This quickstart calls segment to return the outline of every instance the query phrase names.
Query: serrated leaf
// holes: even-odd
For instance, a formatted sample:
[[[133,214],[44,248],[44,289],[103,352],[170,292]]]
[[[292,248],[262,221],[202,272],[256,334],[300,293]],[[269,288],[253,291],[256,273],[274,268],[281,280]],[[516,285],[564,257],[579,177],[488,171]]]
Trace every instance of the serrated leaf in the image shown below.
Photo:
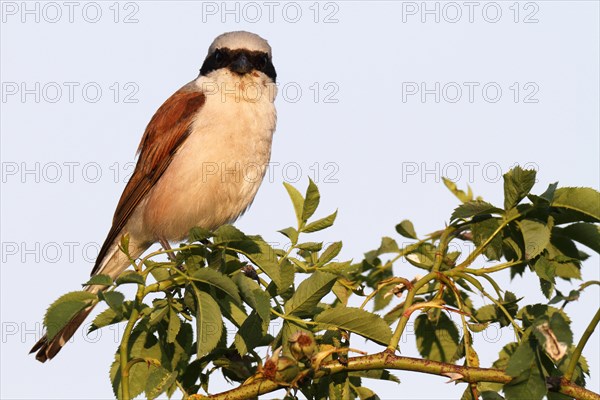
[[[595,224],[587,223],[576,223],[568,226],[562,229],[561,233],[566,236],[590,248],[600,254],[600,226]]]
[[[491,204],[481,200],[473,200],[468,202],[467,202],[460,205],[454,210],[451,216],[451,221],[459,219],[466,219],[471,218],[478,215],[499,213],[503,211],[496,207]]]
[[[503,388],[506,400],[521,400],[525,399],[530,400],[541,400],[547,392],[547,388],[545,380],[539,373],[538,368],[530,368],[522,373],[522,374],[509,383],[504,385]]]
[[[348,307],[336,307],[324,311],[315,317],[315,322],[319,323],[319,326],[325,328],[338,328],[350,331],[382,345],[387,345],[391,339],[392,333],[387,323],[380,317],[374,314],[358,308]]]
[[[436,323],[431,322],[426,314],[419,315],[415,321],[415,332],[418,350],[421,355],[430,360],[445,362],[454,362],[453,356],[457,353],[459,341],[458,330],[455,325],[446,314],[441,313]]]
[[[233,281],[227,276],[215,270],[208,268],[200,268],[192,273],[190,276],[192,280],[209,284],[221,290],[227,294],[239,304],[241,301],[237,287]]]
[[[278,293],[281,293],[288,289],[293,283],[294,275],[294,271],[292,267],[287,265],[279,265],[277,253],[272,247],[259,236],[248,236],[249,240],[230,243],[229,247],[234,249],[246,256],[253,263],[259,268],[274,282],[277,287]]]
[[[396,241],[393,239],[389,237],[383,237],[381,241],[380,247],[378,248],[377,253],[379,255],[389,253],[397,253],[400,251]]]
[[[96,316],[91,325],[88,332],[89,333],[106,326],[114,324],[126,320],[123,314],[119,315],[112,308],[108,308]]]
[[[320,242],[306,242],[297,245],[297,249],[304,250],[312,252],[317,252],[321,250],[324,243]]]
[[[149,332],[150,327],[145,322],[140,322],[135,327],[130,337],[128,349],[128,359],[139,358],[161,360],[163,355],[157,339],[153,334]],[[141,362],[135,364],[130,368],[129,383],[130,398],[134,398],[143,392],[149,375],[158,367],[154,365]],[[121,393],[121,371],[118,351],[111,367],[110,374],[112,384],[115,397],[122,398]]]
[[[234,241],[240,241],[247,240],[247,236],[241,231],[235,227],[231,225],[221,225],[214,233],[215,235],[213,239],[213,243],[216,244],[226,243]]]
[[[522,220],[517,223],[522,234],[525,248],[525,258],[529,260],[535,258],[544,251],[550,242],[551,231],[545,224],[531,220]]]
[[[145,387],[145,391],[147,399],[152,400],[156,399],[163,392],[174,383],[177,376],[177,372],[171,372],[162,367],[158,367],[153,371],[149,375]]]
[[[322,266],[334,259],[340,252],[342,248],[342,241],[338,242],[335,242],[328,246],[319,257],[317,262],[317,266]]]
[[[113,283],[113,279],[108,275],[103,274],[99,274],[91,277],[83,286],[99,285],[104,286],[111,286]]]
[[[302,230],[302,232],[309,233],[319,231],[331,227],[334,223],[337,216],[337,209],[335,212],[321,219],[315,221],[305,226]]]
[[[256,311],[263,321],[268,323],[270,320],[270,296],[260,288],[258,284],[253,280],[241,274],[237,274],[233,278],[241,293],[244,300],[250,307]]]
[[[181,321],[176,311],[170,306],[168,326],[167,331],[167,335],[166,339],[168,343],[173,343],[175,340],[180,330],[181,326]]]
[[[320,196],[318,188],[313,181],[309,177],[309,184],[306,192],[305,199],[302,212],[302,220],[306,221],[313,215],[317,208],[319,204],[320,200]]]
[[[107,303],[110,308],[114,310],[118,313],[122,312],[125,296],[121,293],[117,291],[111,291],[107,292],[99,292],[98,295],[99,298]]]
[[[47,333],[46,333],[48,340],[52,340],[60,330],[68,324],[73,317],[88,306],[98,298],[95,294],[85,291],[74,291],[66,294],[60,297],[49,306],[44,318],[44,325],[47,329]]]
[[[297,230],[293,227],[289,227],[278,231],[279,232],[290,239],[290,240],[293,246],[297,243],[299,234]]]
[[[463,191],[458,189],[456,184],[452,181],[444,177],[442,177],[443,182],[448,189],[462,202],[467,202],[472,200],[473,198],[473,194],[470,187],[468,187],[468,194]]]
[[[483,245],[493,233],[497,230],[500,225],[500,221],[496,218],[491,218],[472,224],[473,242],[478,246]],[[485,249],[483,254],[490,260],[499,260],[502,255],[502,234],[498,233],[490,242]]]
[[[115,282],[117,285],[133,283],[134,284],[145,284],[144,277],[135,271],[130,270],[126,270],[118,276]]]
[[[211,295],[205,292],[198,290],[194,290],[196,301],[196,320],[197,342],[197,357],[199,358],[211,352],[218,344],[222,334],[223,326],[222,316],[220,308]]]
[[[401,236],[412,239],[418,239],[417,235],[412,222],[408,220],[404,220],[397,224],[395,228],[396,230]]]
[[[524,340],[519,344],[514,353],[510,357],[505,371],[509,376],[516,377],[525,371],[531,369],[532,365],[534,361],[535,354],[531,344],[528,340]]]
[[[191,242],[199,242],[210,238],[214,236],[214,233],[210,231],[200,227],[194,227],[190,229],[188,240]]]
[[[303,209],[305,200],[299,191],[295,187],[285,182],[283,184],[288,193],[293,205],[296,216],[299,226],[301,225],[303,213]]]
[[[524,170],[519,166],[517,166],[503,175],[504,181],[504,207],[506,211],[516,206],[524,197],[528,195],[531,189],[535,185],[536,171],[534,170]]]
[[[287,315],[297,315],[301,317],[310,316],[314,311],[315,306],[320,302],[322,298],[330,292],[338,276],[325,272],[317,271],[299,285],[294,294],[286,303],[284,307]]]
[[[234,340],[234,346],[240,355],[244,355],[258,346],[265,335],[268,328],[268,323],[263,322],[256,312],[252,312],[248,318],[244,322],[236,334]]]
[[[564,208],[582,213],[594,219],[595,221],[600,222],[600,193],[592,188],[580,187],[563,187],[565,188],[560,188],[555,191],[554,198],[551,204],[554,207]]]
[[[355,387],[352,389],[354,389],[359,397],[360,400],[380,400],[380,397],[374,392],[372,390],[365,387]]]
[[[544,280],[553,284],[555,283],[556,270],[557,264],[546,257],[542,255],[536,260],[534,265],[534,269],[538,277]]]

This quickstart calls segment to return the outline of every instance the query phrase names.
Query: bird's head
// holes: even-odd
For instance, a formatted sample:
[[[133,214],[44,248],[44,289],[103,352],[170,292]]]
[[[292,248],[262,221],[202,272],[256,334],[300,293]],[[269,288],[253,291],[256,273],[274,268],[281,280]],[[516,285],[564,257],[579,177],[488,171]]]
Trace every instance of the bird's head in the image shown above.
[[[222,34],[215,39],[209,48],[207,56],[200,70],[200,76],[208,76],[215,71],[227,70],[236,75],[242,77],[248,74],[254,74],[255,77],[262,73],[274,83],[276,80],[276,72],[272,62],[271,48],[267,41],[261,37],[253,33],[242,31],[235,31]]]

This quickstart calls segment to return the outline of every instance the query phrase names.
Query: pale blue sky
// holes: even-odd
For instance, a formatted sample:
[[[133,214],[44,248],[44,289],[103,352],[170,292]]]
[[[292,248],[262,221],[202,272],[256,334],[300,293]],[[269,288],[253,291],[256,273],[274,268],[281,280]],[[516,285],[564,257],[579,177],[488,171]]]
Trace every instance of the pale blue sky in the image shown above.
[[[457,202],[441,184],[443,173],[492,202],[502,203],[501,175],[516,163],[538,169],[538,193],[550,183],[599,188],[599,3],[594,1],[477,2],[471,8],[463,3],[420,2],[258,2],[250,3],[137,1],[125,3],[101,2],[50,3],[2,1],[1,52],[2,261],[0,302],[2,327],[1,398],[112,398],[107,372],[116,348],[115,330],[105,329],[96,337],[84,338],[81,334],[53,361],[43,366],[26,353],[37,339],[44,310],[53,299],[85,282],[99,245],[104,239],[144,127],[158,106],[177,88],[195,78],[213,37],[226,31],[252,30],[270,41],[280,86],[277,127],[270,171],[250,211],[236,224],[243,230],[284,244],[277,230],[293,224],[293,212],[281,182],[288,181],[304,187],[309,176],[318,182],[323,198],[319,216],[340,209],[335,227],[317,237],[325,241],[344,240],[340,259],[356,258],[378,246],[381,235],[395,236],[394,225],[404,218],[412,219],[420,235],[443,227]],[[460,397],[465,385],[449,385],[440,377],[397,372],[403,384],[368,382],[383,398],[453,399]],[[577,304],[569,307],[576,339],[600,304],[597,288],[590,288]],[[511,333],[490,331],[476,340],[484,366],[489,366]],[[586,352],[591,369],[590,389],[600,391],[599,332],[595,333]],[[526,292],[530,301],[542,301],[536,279],[509,281],[506,273],[503,288]],[[594,256],[583,266],[584,279],[600,279],[598,256]],[[403,354],[416,355],[410,327],[402,342]],[[400,262],[396,274],[412,278],[418,271]]]

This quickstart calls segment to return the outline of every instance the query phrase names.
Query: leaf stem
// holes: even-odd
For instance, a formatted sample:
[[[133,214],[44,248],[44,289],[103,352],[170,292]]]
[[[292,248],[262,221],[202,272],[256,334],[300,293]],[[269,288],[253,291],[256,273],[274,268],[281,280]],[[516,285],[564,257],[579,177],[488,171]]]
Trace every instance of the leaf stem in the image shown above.
[[[418,290],[419,289],[430,281],[436,278],[437,273],[433,272],[430,272],[422,278],[418,280],[408,292],[404,305],[400,319],[388,346],[387,351],[392,354],[396,351],[402,334],[405,327],[410,317],[410,313],[406,313],[412,305],[415,295]]]
[[[565,374],[564,377],[567,381],[571,381],[573,374],[578,362],[582,352],[590,337],[594,331],[600,320],[600,310],[599,308],[588,326],[584,332],[573,353]]]
[[[473,263],[473,262],[478,256],[482,254],[485,249],[500,232],[511,222],[523,216],[519,213],[517,213],[508,219],[503,221],[493,233],[479,246],[471,253],[467,257],[461,264],[456,267],[456,269],[460,270],[464,269]]]

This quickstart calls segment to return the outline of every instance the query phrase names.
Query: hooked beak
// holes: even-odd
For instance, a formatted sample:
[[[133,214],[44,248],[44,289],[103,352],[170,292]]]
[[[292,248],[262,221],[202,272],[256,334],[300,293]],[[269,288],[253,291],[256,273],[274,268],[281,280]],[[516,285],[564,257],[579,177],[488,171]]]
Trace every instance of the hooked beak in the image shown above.
[[[238,55],[236,59],[228,66],[231,71],[240,75],[244,75],[252,70],[252,65],[244,53]]]

